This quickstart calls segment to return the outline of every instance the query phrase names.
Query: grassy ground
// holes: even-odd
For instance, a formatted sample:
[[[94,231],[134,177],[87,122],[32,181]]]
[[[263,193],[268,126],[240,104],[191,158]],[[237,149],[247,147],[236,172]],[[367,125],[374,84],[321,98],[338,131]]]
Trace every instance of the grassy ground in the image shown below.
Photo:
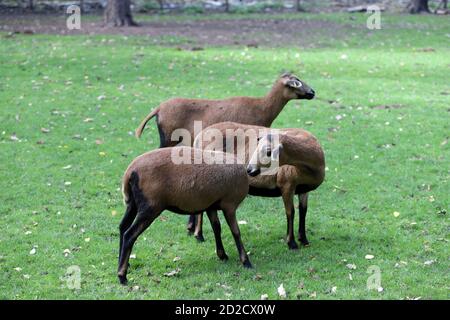
[[[149,299],[259,299],[263,293],[277,300],[277,287],[283,283],[289,299],[360,299],[449,298],[449,227],[448,220],[449,198],[449,119],[450,87],[449,20],[436,17],[386,16],[384,28],[362,39],[357,28],[339,43],[331,39],[321,49],[282,48],[209,47],[202,51],[186,51],[154,45],[145,37],[20,35],[2,38],[0,44],[0,189],[0,299],[144,298]],[[210,226],[205,227],[206,243],[199,244],[185,233],[185,217],[166,212],[137,240],[129,274],[130,287],[121,287],[117,282],[118,226],[124,210],[119,189],[122,174],[133,157],[158,146],[158,136],[153,121],[140,141],[131,133],[148,111],[164,100],[174,96],[218,98],[234,95],[263,95],[281,70],[293,70],[319,93],[317,100],[289,103],[275,122],[273,127],[304,127],[319,138],[326,153],[328,171],[325,183],[311,195],[307,225],[311,247],[289,252],[283,239],[286,223],[281,199],[249,197],[240,208],[237,218],[248,222],[240,228],[255,269],[248,271],[241,267],[228,227],[223,228],[224,244],[231,259],[225,264],[217,260]],[[72,264],[81,268],[81,290],[68,290],[64,276]],[[380,269],[382,292],[366,288],[372,265]],[[165,277],[165,273],[180,268],[176,277]],[[333,19],[347,24],[349,19],[342,16]],[[358,18],[352,24],[364,21]]]

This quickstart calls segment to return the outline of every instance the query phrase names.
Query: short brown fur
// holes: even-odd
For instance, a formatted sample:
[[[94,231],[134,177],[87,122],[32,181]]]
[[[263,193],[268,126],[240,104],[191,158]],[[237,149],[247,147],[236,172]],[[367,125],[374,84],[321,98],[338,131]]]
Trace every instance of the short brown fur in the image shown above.
[[[307,84],[300,80],[294,75],[287,73],[279,77],[268,94],[264,97],[260,98],[250,97],[236,97],[220,100],[174,98],[164,102],[147,116],[136,130],[136,136],[140,137],[148,121],[155,116],[157,116],[157,123],[161,138],[160,147],[166,147],[178,145],[179,141],[171,141],[171,136],[174,130],[182,128],[187,129],[191,134],[192,140],[194,137],[194,121],[202,121],[203,128],[219,122],[232,121],[246,124],[259,125],[269,127],[288,102],[293,99],[312,99],[315,93]]]
[[[307,208],[308,192],[317,188],[323,182],[325,164],[323,151],[315,137],[310,133],[304,130],[295,128],[285,129],[271,129],[259,126],[246,125],[232,122],[226,122],[213,125],[203,130],[196,138],[194,146],[199,147],[199,139],[203,136],[203,143],[202,148],[214,149],[222,145],[222,141],[217,141],[209,142],[206,137],[209,130],[218,130],[225,137],[227,130],[241,130],[245,131],[251,129],[261,134],[270,132],[283,134],[283,140],[288,139],[294,139],[295,148],[299,149],[295,155],[297,158],[306,160],[306,162],[298,165],[288,165],[287,163],[297,163],[292,160],[287,160],[285,165],[280,164],[280,168],[272,174],[262,175],[258,175],[254,177],[249,177],[250,189],[250,194],[256,191],[255,195],[274,194],[274,192],[263,192],[268,191],[279,190],[279,194],[282,198],[284,203],[287,221],[287,242],[290,249],[294,249],[298,248],[293,235],[294,210],[294,195],[298,193],[299,203],[299,215],[300,219],[298,235],[299,241],[305,246],[309,244],[306,236],[305,223]],[[246,141],[245,148],[245,159],[242,159],[247,165],[255,149],[251,150],[247,139]],[[202,238],[201,215],[199,215],[195,232],[196,238]],[[234,154],[240,154],[235,145]]]
[[[183,214],[192,214],[207,210],[215,234],[217,254],[220,259],[227,259],[222,243],[220,233],[220,223],[215,210],[222,210],[234,237],[242,263],[247,267],[252,267],[240,238],[240,233],[235,214],[237,208],[248,193],[248,178],[245,166],[237,164],[207,164],[207,160],[199,164],[174,164],[172,152],[188,152],[191,156],[191,163],[194,163],[194,157],[207,159],[213,156],[213,152],[199,150],[188,147],[176,147],[155,150],[144,154],[136,158],[128,167],[123,178],[123,193],[127,209],[120,226],[120,242],[118,276],[121,283],[125,285],[129,258],[134,243],[139,235],[166,209]]]

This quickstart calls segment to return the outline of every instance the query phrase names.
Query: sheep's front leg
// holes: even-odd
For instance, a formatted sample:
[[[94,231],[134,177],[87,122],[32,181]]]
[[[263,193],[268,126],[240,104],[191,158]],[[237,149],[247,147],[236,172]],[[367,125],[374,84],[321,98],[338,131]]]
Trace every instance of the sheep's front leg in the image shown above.
[[[134,244],[137,239],[142,232],[151,225],[152,222],[160,215],[161,211],[155,211],[150,208],[146,210],[138,213],[136,218],[128,230],[124,233],[123,237],[123,241],[118,268],[118,277],[121,284],[127,284],[127,274],[129,258]]]
[[[241,261],[246,268],[252,268],[252,265],[249,259],[246,251],[242,242],[239,227],[236,218],[236,210],[234,209],[223,209],[224,215],[228,225],[229,225],[231,231],[234,238],[239,255]]]
[[[196,218],[195,228],[194,235],[196,239],[200,242],[204,242],[205,240],[203,236],[202,226],[203,222],[203,211],[195,216]]]
[[[287,188],[283,190],[282,191],[282,196],[284,204],[286,214],[287,222],[287,235],[286,239],[289,249],[298,249],[298,246],[295,240],[294,233],[294,219],[295,215],[294,200],[293,201],[294,195],[294,190],[290,190],[293,188]]]
[[[309,243],[306,236],[306,225],[305,227],[306,222],[306,218],[308,203],[308,193],[304,193],[306,194],[301,194],[297,197],[299,197],[299,232],[298,230],[299,240],[303,246],[307,246],[310,244]]]
[[[214,233],[216,245],[216,253],[221,260],[228,260],[228,257],[223,246],[223,245],[221,237],[221,226],[219,218],[217,214],[217,211],[213,210],[209,211],[206,211],[211,224]]]

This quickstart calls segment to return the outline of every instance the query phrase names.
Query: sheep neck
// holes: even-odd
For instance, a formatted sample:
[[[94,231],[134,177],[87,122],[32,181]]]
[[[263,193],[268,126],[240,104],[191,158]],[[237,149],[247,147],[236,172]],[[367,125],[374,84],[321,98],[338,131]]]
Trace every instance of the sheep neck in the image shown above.
[[[266,126],[270,126],[275,119],[283,109],[290,99],[283,96],[283,88],[276,84],[272,89],[262,100],[263,113],[266,119]]]

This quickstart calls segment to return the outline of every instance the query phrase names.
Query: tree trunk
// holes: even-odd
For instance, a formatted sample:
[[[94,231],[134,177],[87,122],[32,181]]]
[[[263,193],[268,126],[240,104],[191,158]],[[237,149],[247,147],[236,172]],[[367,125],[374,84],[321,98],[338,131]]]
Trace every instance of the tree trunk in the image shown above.
[[[161,13],[164,9],[164,0],[157,0],[157,1],[159,5],[159,6]]]
[[[225,0],[225,12],[229,12],[229,0]]]
[[[34,1],[32,0],[28,0],[28,8],[30,11],[34,11]]]
[[[303,7],[301,5],[301,0],[296,0],[296,11],[300,12],[304,11]]]
[[[132,26],[138,26],[138,24],[134,21],[132,17],[130,5],[131,5],[130,0],[108,0],[104,16],[106,24],[114,26],[125,26],[123,25]]]
[[[411,0],[410,4],[409,5],[409,12],[413,14],[415,14],[423,12],[430,12],[428,5],[428,0]]]

